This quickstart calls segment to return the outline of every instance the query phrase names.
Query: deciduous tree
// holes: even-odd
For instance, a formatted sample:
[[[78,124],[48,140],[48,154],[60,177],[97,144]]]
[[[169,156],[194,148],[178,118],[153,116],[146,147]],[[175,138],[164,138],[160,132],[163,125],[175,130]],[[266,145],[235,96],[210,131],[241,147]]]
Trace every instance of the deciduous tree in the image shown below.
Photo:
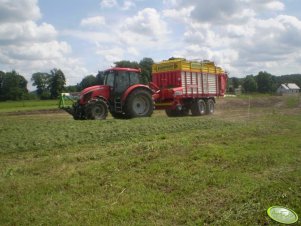
[[[98,84],[97,78],[96,77],[92,75],[87,75],[89,76],[84,77],[81,82],[80,81],[79,87],[81,90],[88,87],[93,86]]]
[[[258,87],[258,92],[263,93],[268,93],[272,91],[273,83],[272,79],[272,75],[266,72],[261,72],[263,71],[259,72],[257,76],[256,75],[256,79]]]
[[[242,84],[244,91],[249,93],[256,92],[257,90],[257,84],[255,79],[253,75],[249,75],[243,80],[243,84]]]
[[[42,99],[47,99],[50,97],[50,93],[49,88],[51,76],[50,74],[46,73],[36,72],[38,73],[34,73],[31,78],[31,81],[33,81],[33,85],[37,87],[37,95]]]
[[[51,74],[49,87],[52,100],[58,97],[60,93],[61,93],[65,90],[64,89],[66,82],[65,76],[63,72],[59,69],[53,69],[52,71],[51,69]]]
[[[152,72],[152,66],[154,63],[153,59],[151,58],[143,58],[139,63],[139,65],[141,69],[141,73],[143,77],[147,78],[148,81],[150,81],[153,79],[151,78]]]
[[[22,75],[20,75],[15,71],[11,71],[13,72],[9,72],[3,73],[5,72],[0,73],[0,100],[20,100],[28,98],[27,81]]]

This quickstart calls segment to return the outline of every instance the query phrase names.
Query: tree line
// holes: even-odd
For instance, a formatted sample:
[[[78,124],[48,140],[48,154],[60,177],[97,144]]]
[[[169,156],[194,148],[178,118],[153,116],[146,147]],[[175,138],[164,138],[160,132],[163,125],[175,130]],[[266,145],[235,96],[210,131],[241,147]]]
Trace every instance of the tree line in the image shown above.
[[[255,75],[247,75],[247,76],[243,78],[239,78],[235,77],[229,78],[227,85],[228,86],[227,91],[230,92],[234,92],[235,90],[236,89],[241,87],[241,91],[244,93],[274,93],[281,84],[286,83],[294,83],[301,87],[301,74],[284,75],[280,76],[275,76],[267,72],[263,71],[262,71]]]
[[[62,70],[58,69],[54,69],[49,72],[37,72],[31,75],[31,81],[36,88],[36,90],[34,93],[30,93],[27,88],[28,81],[21,75],[15,71],[9,72],[4,72],[0,71],[0,101],[13,100],[33,99],[37,98],[42,99],[54,99],[58,98],[59,94],[63,92],[78,92],[87,87],[100,84],[103,84],[104,75],[102,71],[99,71],[97,75],[88,75],[83,78],[80,83],[75,84],[77,85],[66,86],[66,79],[64,74]],[[143,58],[139,63],[135,61],[119,61],[114,63],[116,67],[141,68],[141,75],[145,83],[151,80],[151,68],[154,61],[150,58]]]
[[[76,85],[66,86],[66,79],[62,70],[58,69],[54,69],[49,72],[39,72],[32,74],[31,81],[36,88],[35,93],[30,93],[27,88],[28,81],[24,77],[15,71],[9,72],[4,72],[0,71],[0,101],[11,100],[33,99],[37,98],[42,99],[55,99],[63,92],[78,92],[87,87],[100,84],[103,84],[104,75],[101,71],[96,75],[87,75],[78,83]],[[232,77],[228,79],[227,90],[229,92],[233,92],[241,86],[242,92],[249,93],[253,93],[257,92],[262,93],[273,93],[283,83],[295,83],[301,88],[301,74],[277,76],[272,75],[267,72],[260,72],[256,75],[248,75],[243,78]],[[143,58],[139,63],[135,61],[119,61],[114,63],[116,67],[141,68],[141,75],[146,85],[151,79],[152,64],[155,62],[150,58]]]
[[[66,82],[65,76],[63,72],[59,69],[54,69],[47,73],[43,73],[39,72],[33,74],[31,80],[33,81],[33,85],[37,87],[36,94],[32,93],[29,93],[27,87],[28,81],[21,75],[15,71],[9,72],[4,72],[0,71],[0,101],[13,100],[35,99],[35,95],[42,99],[56,99],[60,93],[64,91]]]

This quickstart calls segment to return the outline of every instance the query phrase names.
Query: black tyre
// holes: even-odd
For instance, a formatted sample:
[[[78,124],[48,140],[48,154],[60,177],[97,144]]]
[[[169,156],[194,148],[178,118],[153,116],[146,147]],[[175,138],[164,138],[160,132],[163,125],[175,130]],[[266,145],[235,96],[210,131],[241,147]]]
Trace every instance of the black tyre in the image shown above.
[[[191,112],[193,116],[198,116],[205,115],[206,113],[206,104],[204,100],[200,99],[199,99],[192,103],[191,110]]]
[[[127,97],[125,109],[126,109],[126,114],[129,118],[142,117],[149,117],[152,115],[153,111],[153,102],[151,94],[146,90],[140,89],[136,89],[138,90],[135,90]]]
[[[165,111],[167,116],[170,117],[179,117],[179,111],[175,109],[166,109]]]
[[[173,109],[166,109],[165,111],[167,116],[170,117],[179,117],[188,116],[189,113],[189,109],[185,108],[181,109],[183,110]]]
[[[211,99],[209,99],[206,103],[206,114],[209,114],[207,115],[212,114],[213,114],[215,109],[215,104],[213,100]]]
[[[83,120],[85,119],[85,115],[82,107],[79,103],[75,103],[77,104],[74,104],[72,110],[73,108],[72,113],[74,120]]]
[[[113,112],[110,112],[112,116],[116,119],[126,119],[129,117],[127,115],[123,113],[119,113],[115,112],[111,111]]]
[[[105,101],[101,99],[97,99],[99,100],[93,100],[88,103],[86,109],[86,113],[87,119],[95,120],[101,120],[106,119],[106,118],[108,114],[108,107]]]
[[[183,116],[188,116],[189,114],[189,108],[184,107],[183,109],[182,107],[181,114]]]

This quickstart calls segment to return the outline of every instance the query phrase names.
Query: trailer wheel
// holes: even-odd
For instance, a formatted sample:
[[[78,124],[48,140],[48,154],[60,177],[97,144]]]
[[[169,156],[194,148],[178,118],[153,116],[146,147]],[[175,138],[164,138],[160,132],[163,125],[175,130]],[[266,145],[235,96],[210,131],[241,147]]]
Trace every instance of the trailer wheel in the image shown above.
[[[206,113],[206,104],[204,100],[200,99],[199,99],[192,103],[191,110],[191,112],[193,116],[198,116],[205,115]]]
[[[86,111],[87,119],[97,120],[101,120],[106,119],[106,118],[108,114],[108,107],[105,101],[101,99],[96,100],[91,101],[87,104]]]
[[[181,110],[181,115],[184,116],[188,116],[189,114],[189,108],[185,107]]]
[[[138,90],[135,90],[130,94],[129,95],[126,102],[126,114],[129,118],[142,117],[149,117],[152,115],[153,111],[153,102],[151,94],[146,90],[140,89],[136,89]]]
[[[215,104],[213,100],[211,99],[209,99],[206,103],[206,114],[213,114],[215,109]]]

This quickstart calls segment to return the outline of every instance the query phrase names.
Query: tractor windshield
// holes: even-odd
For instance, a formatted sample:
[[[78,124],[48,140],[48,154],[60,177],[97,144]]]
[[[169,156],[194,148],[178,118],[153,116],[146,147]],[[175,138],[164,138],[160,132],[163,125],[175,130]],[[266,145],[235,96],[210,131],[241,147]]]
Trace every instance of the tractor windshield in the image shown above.
[[[104,85],[112,87],[112,88],[117,95],[120,95],[131,86],[137,84],[144,84],[142,76],[138,73],[134,71],[124,70],[109,70],[104,72]]]
[[[109,71],[105,72],[105,74],[104,85],[111,86],[109,87],[114,87],[114,82],[115,72],[113,71]]]

